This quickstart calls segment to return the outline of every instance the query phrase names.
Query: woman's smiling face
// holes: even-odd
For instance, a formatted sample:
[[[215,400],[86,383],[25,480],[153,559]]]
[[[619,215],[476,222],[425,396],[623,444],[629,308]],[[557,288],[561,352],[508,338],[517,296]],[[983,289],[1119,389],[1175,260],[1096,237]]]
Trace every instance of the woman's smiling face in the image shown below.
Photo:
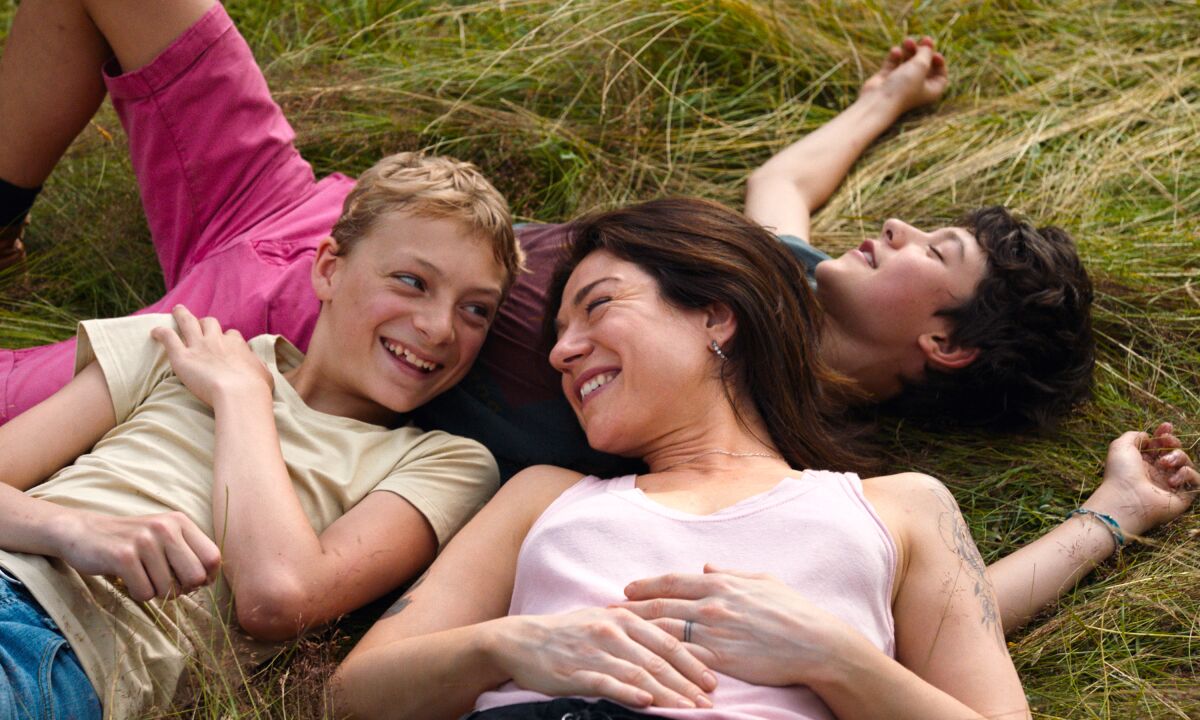
[[[642,456],[647,446],[693,418],[715,387],[718,400],[722,391],[708,343],[704,311],[677,309],[662,298],[656,280],[635,264],[603,251],[595,251],[578,264],[566,284],[556,322],[559,337],[550,354],[551,365],[562,374],[562,388],[595,450],[630,456]]]

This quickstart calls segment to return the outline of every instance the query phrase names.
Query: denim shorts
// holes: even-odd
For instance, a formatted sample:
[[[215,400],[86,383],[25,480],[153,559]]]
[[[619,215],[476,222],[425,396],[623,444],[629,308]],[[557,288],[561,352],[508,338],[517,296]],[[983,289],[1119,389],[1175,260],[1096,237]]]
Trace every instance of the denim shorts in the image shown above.
[[[101,705],[97,695],[68,642],[56,625],[22,583],[0,569],[0,720],[89,720],[101,718]]]
[[[658,717],[645,714],[605,700],[591,701],[575,698],[559,698],[549,701],[503,706],[471,714],[466,720],[633,720],[650,719]]]

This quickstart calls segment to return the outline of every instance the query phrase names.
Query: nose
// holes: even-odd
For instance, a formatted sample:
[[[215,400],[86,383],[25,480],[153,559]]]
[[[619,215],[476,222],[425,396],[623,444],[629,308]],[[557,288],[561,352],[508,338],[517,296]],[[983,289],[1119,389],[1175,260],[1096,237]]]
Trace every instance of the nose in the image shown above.
[[[890,218],[883,223],[882,234],[883,240],[892,248],[899,249],[912,242],[920,240],[924,234],[915,227],[895,218]]]
[[[574,330],[569,326],[560,331],[559,336],[549,355],[549,359],[553,368],[561,373],[567,372],[574,363],[585,357],[591,349],[591,345],[584,333]]]
[[[448,305],[444,307],[439,304],[432,304],[420,312],[415,313],[413,323],[415,328],[427,342],[433,345],[443,345],[452,342],[455,338],[454,315],[454,308]]]

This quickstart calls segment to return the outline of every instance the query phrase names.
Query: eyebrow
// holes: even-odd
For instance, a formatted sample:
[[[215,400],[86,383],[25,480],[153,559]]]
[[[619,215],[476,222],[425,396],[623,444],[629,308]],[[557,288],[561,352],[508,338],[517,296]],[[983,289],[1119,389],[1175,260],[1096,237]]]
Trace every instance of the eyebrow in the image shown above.
[[[421,257],[414,257],[413,260],[415,262],[430,274],[440,280],[445,279],[445,274],[439,266]],[[477,286],[467,289],[465,294],[485,294],[497,300],[503,297],[503,291],[498,288],[490,286]]]
[[[440,279],[444,277],[444,272],[435,264],[420,257],[414,257],[413,260],[431,274]]]
[[[963,237],[963,231],[956,228],[949,234],[948,239],[956,244],[960,262],[965,261],[965,249],[966,243]]]
[[[576,307],[580,305],[589,292],[602,283],[608,281],[618,279],[612,276],[607,276],[596,280],[588,284],[576,292],[572,299],[571,303],[572,307]],[[554,328],[557,333],[561,331],[563,323],[557,316],[554,321]]]
[[[616,278],[611,276],[606,276],[590,283],[579,290],[574,296],[572,302],[572,306],[579,306],[588,293],[601,283],[612,280],[616,280]]]

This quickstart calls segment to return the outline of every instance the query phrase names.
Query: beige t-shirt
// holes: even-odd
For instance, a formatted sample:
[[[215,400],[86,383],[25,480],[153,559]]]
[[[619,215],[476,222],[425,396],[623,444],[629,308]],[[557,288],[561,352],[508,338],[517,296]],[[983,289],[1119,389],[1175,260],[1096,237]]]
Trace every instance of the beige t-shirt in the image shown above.
[[[28,493],[60,505],[112,515],[141,515],[180,511],[213,537],[211,504],[214,422],[212,410],[193,396],[173,373],[162,349],[148,335],[153,326],[175,326],[168,314],[80,323],[76,372],[95,359],[103,368],[118,423],[91,451]],[[0,551],[0,565],[25,584],[70,641],[102,702],[106,718],[123,718],[168,706],[189,663],[228,673],[240,662],[262,660],[282,645],[255,641],[239,629],[234,619],[232,594],[223,576],[213,585],[168,602],[137,603],[104,577],[81,575],[58,559]],[[281,374],[300,364],[303,354],[281,337],[264,335],[249,342],[273,375],[275,419],[284,457],[297,497],[318,534],[370,492],[384,489],[403,497],[426,517],[443,546],[498,487],[498,472],[491,454],[477,442],[440,432],[425,432],[410,426],[393,430],[309,409]]]

